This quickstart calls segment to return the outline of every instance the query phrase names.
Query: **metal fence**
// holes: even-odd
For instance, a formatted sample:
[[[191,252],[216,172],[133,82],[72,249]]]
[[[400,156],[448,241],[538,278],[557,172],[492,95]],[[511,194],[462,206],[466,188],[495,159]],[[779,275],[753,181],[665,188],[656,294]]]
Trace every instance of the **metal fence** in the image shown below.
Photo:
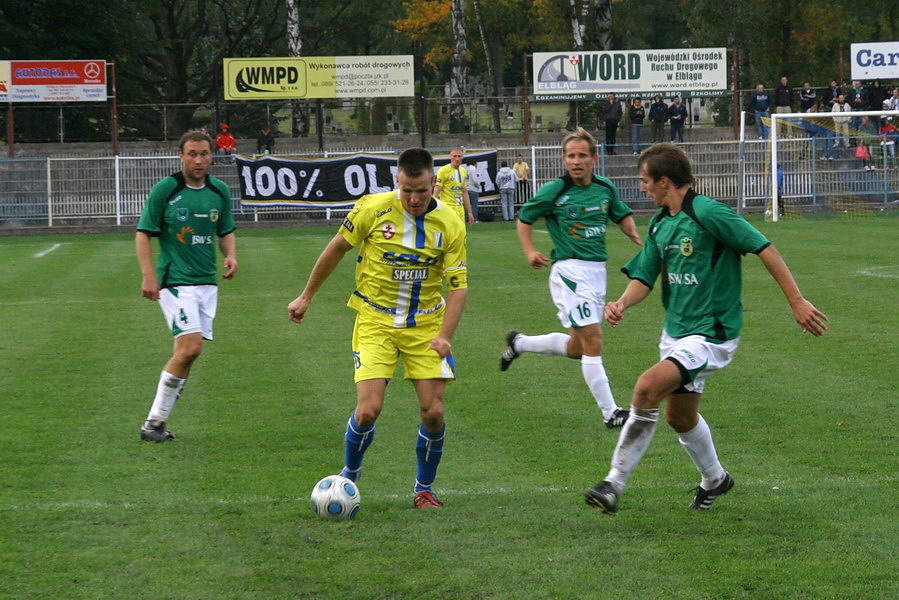
[[[94,223],[124,225],[136,223],[148,191],[157,180],[181,168],[176,156],[120,156],[116,157],[82,157],[0,160],[0,224],[43,225],[49,226]],[[875,148],[871,161],[877,170],[864,170],[850,152],[833,151],[830,160],[822,160],[823,139],[795,138],[782,141],[777,155],[784,173],[780,196],[789,211],[836,211],[859,207],[883,206],[899,202],[899,170],[887,154]],[[766,141],[710,142],[683,144],[694,165],[698,191],[742,211],[762,211],[771,195],[770,149]],[[301,207],[241,207],[237,170],[233,163],[217,158],[210,172],[231,187],[236,220],[321,220],[343,215],[348,210]],[[595,172],[611,179],[618,187],[622,200],[638,211],[654,209],[652,204],[639,190],[635,156],[620,154],[631,145],[622,143],[619,153],[610,156],[602,146]],[[530,192],[564,173],[559,145],[498,148],[498,160],[513,164],[519,154],[525,157],[531,168]],[[367,152],[386,152],[382,149],[358,149]],[[519,204],[527,200],[528,194],[517,198]]]

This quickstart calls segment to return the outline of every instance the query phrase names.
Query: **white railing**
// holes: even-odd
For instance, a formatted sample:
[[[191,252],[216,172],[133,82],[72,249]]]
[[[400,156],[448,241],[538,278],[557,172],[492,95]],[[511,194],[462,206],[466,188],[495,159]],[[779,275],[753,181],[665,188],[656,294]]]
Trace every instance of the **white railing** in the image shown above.
[[[163,177],[178,170],[180,165],[177,156],[119,156],[115,157],[79,157],[0,160],[0,220],[53,225],[94,220],[119,225],[136,223],[149,189]],[[694,166],[698,191],[742,211],[761,211],[774,192],[776,203],[776,174],[771,173],[772,147],[764,140],[709,142],[683,144]],[[782,159],[789,151],[789,172],[785,173],[781,199],[789,199],[794,206],[821,207],[832,197],[845,198],[848,193],[864,195],[875,202],[891,202],[899,199],[899,169],[882,169],[860,177],[852,159],[818,164],[815,158],[814,141],[803,137],[779,141]],[[342,216],[346,210],[300,207],[245,208],[240,205],[238,174],[234,164],[217,157],[210,172],[226,182],[232,191],[236,219],[242,220],[291,219],[329,219]],[[626,154],[609,155],[602,146],[595,172],[611,179],[618,187],[622,199],[636,210],[652,210],[654,206],[640,191],[635,157],[630,154],[630,143],[624,143],[619,146]],[[498,147],[498,160],[513,164],[518,155],[526,156],[531,168],[531,194],[541,185],[564,173],[560,146]],[[382,149],[360,149],[361,152],[386,152]]]

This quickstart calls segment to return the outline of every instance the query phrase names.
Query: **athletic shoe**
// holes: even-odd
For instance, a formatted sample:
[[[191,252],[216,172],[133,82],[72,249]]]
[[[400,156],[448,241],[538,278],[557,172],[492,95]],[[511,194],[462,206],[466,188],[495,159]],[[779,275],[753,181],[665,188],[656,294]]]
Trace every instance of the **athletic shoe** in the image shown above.
[[[609,419],[605,420],[604,422],[607,428],[611,429],[615,428],[619,428],[623,426],[629,417],[629,410],[625,409],[617,408]]]
[[[699,486],[695,488],[696,495],[692,503],[690,504],[689,509],[696,510],[708,510],[717,497],[727,493],[734,485],[734,481],[731,475],[725,471],[724,479],[717,487],[711,490],[706,490]]]
[[[166,422],[160,422],[155,425],[150,421],[145,421],[140,433],[141,440],[156,442],[172,441],[176,439],[173,433],[165,428]]]
[[[442,502],[438,500],[436,496],[430,491],[423,491],[415,494],[413,501],[415,508],[427,509],[434,508],[439,508],[443,506]]]
[[[615,491],[611,483],[607,481],[604,481],[592,488],[586,490],[585,497],[586,503],[597,508],[608,514],[614,514],[617,510],[618,495]]]
[[[502,351],[500,359],[500,371],[507,371],[513,360],[520,356],[519,352],[514,349],[514,341],[520,334],[517,330],[512,330],[507,333],[506,338],[506,348]]]

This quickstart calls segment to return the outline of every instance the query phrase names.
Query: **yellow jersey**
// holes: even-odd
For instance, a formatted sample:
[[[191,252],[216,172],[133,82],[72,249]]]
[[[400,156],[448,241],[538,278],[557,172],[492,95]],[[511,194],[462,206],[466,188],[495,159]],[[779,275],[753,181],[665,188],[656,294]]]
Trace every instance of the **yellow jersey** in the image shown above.
[[[439,199],[446,205],[453,207],[457,214],[461,216],[463,223],[467,222],[464,203],[463,194],[468,182],[468,174],[466,168],[460,165],[458,168],[453,168],[451,164],[446,164],[437,171],[436,180],[436,185],[441,187]]]
[[[432,199],[431,206],[422,216],[414,216],[404,210],[398,190],[367,195],[359,199],[339,230],[344,239],[359,250],[355,273],[356,287],[347,304],[362,315],[380,320],[397,328],[413,327],[442,317],[444,311],[443,284],[450,290],[467,288],[466,241],[466,228],[450,207],[436,199]]]

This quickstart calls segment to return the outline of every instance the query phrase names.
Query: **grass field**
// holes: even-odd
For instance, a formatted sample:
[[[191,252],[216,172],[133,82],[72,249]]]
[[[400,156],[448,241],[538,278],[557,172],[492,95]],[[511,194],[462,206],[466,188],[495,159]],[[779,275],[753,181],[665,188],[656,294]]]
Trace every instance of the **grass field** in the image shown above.
[[[887,599],[899,597],[896,409],[899,314],[899,238],[896,219],[873,218],[756,222],[784,254],[805,294],[830,317],[832,330],[820,340],[801,334],[780,291],[754,256],[744,262],[745,331],[734,364],[708,381],[704,409],[724,465],[735,476],[736,488],[703,514],[686,510],[699,475],[664,423],[621,499],[617,516],[606,516],[584,504],[582,491],[604,476],[618,433],[605,430],[575,361],[528,354],[503,374],[497,370],[503,335],[512,328],[534,333],[558,329],[543,272],[527,267],[510,224],[476,224],[469,239],[470,294],[454,346],[460,378],[447,389],[447,444],[436,487],[446,507],[436,512],[411,509],[417,405],[409,383],[391,384],[375,442],[366,456],[360,516],[350,523],[316,521],[307,500],[314,481],[341,468],[344,424],[355,402],[348,343],[354,314],[343,305],[352,287],[352,260],[345,260],[322,290],[302,326],[287,321],[286,304],[299,292],[312,263],[336,227],[238,230],[240,273],[221,288],[215,341],[207,346],[169,423],[179,440],[166,444],[141,443],[137,434],[170,347],[159,308],[141,297],[131,234],[0,239],[0,598],[208,599],[351,598]],[[606,365],[619,403],[626,404],[636,376],[654,361],[662,314],[657,291],[616,329],[606,328]],[[627,281],[617,270],[634,248],[615,230],[610,237],[609,296],[615,299]]]

